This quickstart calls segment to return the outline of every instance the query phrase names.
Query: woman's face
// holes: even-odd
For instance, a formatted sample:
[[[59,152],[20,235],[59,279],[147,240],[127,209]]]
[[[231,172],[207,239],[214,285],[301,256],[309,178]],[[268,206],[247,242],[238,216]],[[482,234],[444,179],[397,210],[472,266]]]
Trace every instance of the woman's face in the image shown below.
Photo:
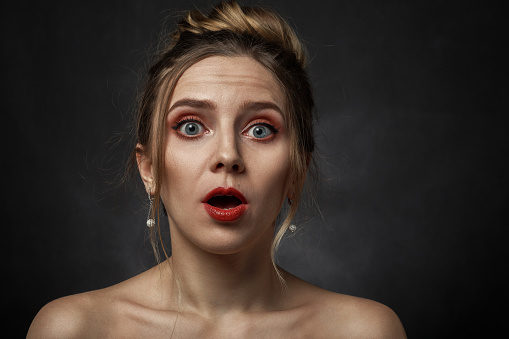
[[[271,242],[275,220],[286,197],[292,195],[292,184],[289,178],[290,168],[290,136],[285,126],[284,113],[286,102],[284,92],[268,70],[250,57],[223,57],[215,56],[201,60],[185,71],[177,83],[172,96],[166,121],[165,160],[165,178],[161,188],[161,197],[167,210],[171,229],[172,247],[175,241],[184,241],[212,253],[227,254]]]

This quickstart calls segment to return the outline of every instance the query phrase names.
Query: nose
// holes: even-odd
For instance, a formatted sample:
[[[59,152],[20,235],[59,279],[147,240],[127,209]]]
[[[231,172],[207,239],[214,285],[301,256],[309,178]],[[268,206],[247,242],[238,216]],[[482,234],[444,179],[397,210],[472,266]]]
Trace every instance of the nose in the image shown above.
[[[216,153],[214,155],[211,165],[211,170],[214,172],[222,170],[227,172],[240,173],[244,171],[245,167],[244,162],[239,151],[238,142],[234,136],[224,135],[218,141]]]

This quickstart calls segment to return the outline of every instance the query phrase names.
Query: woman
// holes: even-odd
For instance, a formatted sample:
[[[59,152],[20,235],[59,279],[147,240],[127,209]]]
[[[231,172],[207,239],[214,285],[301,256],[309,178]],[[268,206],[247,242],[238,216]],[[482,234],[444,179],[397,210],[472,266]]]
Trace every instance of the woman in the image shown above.
[[[295,214],[314,147],[312,124],[313,99],[305,70],[306,63],[304,49],[292,30],[278,15],[263,9],[239,7],[235,2],[219,3],[208,16],[193,10],[180,22],[169,43],[149,72],[138,115],[138,142],[132,158],[138,168],[150,200],[150,211],[147,223],[152,232],[153,246],[157,255],[157,241],[160,236],[158,212],[162,206],[169,220],[172,254],[156,267],[117,285],[104,289],[58,299],[45,306],[34,319],[27,337],[171,337],[175,338],[214,337],[292,337],[330,338],[345,337],[405,338],[405,334],[399,319],[389,308],[373,301],[329,292],[309,284],[274,265],[274,253],[284,233],[293,231],[290,222]],[[286,202],[290,213],[275,233],[275,220]]]

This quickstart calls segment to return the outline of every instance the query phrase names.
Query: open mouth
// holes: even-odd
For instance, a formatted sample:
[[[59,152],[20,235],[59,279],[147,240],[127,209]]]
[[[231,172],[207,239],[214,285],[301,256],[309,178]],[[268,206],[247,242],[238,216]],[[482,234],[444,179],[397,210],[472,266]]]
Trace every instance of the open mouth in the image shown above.
[[[247,202],[243,195],[237,190],[231,187],[227,188],[218,187],[207,194],[203,200],[203,204],[205,209],[212,218],[221,221],[234,221],[240,218],[244,213],[248,207]]]
[[[228,195],[222,195],[218,196],[215,196],[208,200],[207,203],[212,206],[220,209],[227,210],[234,208],[242,204],[241,200],[234,196]]]

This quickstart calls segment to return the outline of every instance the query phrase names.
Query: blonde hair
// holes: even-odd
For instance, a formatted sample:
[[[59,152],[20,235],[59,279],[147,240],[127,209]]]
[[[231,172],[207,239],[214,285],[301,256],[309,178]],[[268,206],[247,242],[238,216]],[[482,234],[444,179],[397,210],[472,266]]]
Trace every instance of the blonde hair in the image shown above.
[[[181,19],[173,33],[167,36],[155,62],[149,70],[147,79],[141,95],[140,105],[137,114],[137,143],[143,145],[143,150],[136,148],[131,157],[131,163],[135,162],[137,152],[151,158],[154,169],[155,187],[151,187],[155,197],[154,201],[153,216],[159,216],[161,183],[164,179],[164,154],[163,150],[165,118],[173,91],[180,76],[191,66],[200,60],[210,56],[248,56],[259,62],[269,70],[279,82],[287,97],[287,106],[285,110],[285,120],[291,136],[291,168],[290,175],[295,188],[295,193],[288,213],[274,237],[271,250],[272,261],[278,277],[282,279],[275,262],[275,253],[297,210],[301,196],[303,186],[314,148],[313,123],[314,100],[306,71],[306,50],[287,22],[274,12],[259,7],[241,7],[234,0],[218,3],[207,16],[198,10],[191,10]],[[157,219],[157,225],[151,232],[151,241],[157,260],[160,261],[157,239],[162,243],[161,230]],[[163,246],[164,255],[168,258],[166,251]]]

